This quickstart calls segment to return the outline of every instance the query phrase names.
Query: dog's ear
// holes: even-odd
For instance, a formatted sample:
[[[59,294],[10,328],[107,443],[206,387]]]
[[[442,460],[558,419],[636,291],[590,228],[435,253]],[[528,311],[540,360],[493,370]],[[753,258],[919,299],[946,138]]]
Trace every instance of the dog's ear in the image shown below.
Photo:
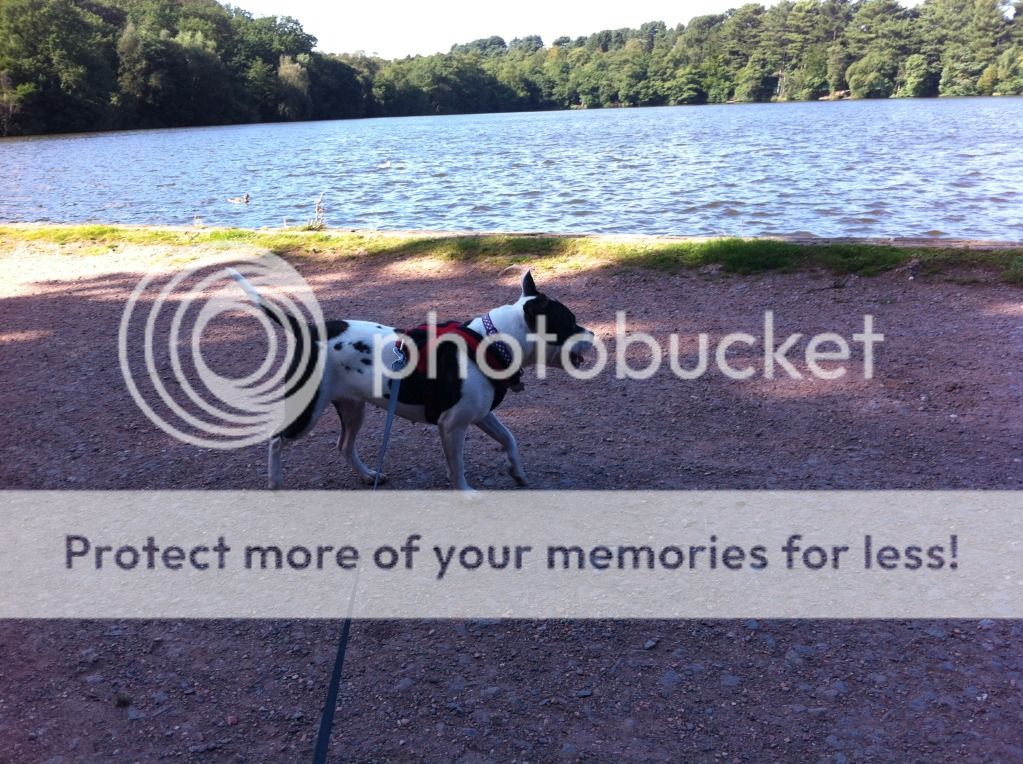
[[[522,279],[522,297],[535,297],[539,295],[539,292],[536,286],[530,271],[527,271]]]
[[[536,321],[536,317],[547,309],[550,301],[546,295],[538,294],[537,296],[529,298],[525,303],[523,308],[529,327],[535,330]]]

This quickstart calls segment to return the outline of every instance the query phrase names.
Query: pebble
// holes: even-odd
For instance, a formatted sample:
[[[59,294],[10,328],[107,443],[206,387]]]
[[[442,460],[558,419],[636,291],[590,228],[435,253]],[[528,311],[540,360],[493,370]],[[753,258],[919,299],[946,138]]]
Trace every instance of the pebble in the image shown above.
[[[673,689],[680,683],[682,678],[680,674],[674,670],[668,668],[662,675],[658,683],[665,689]]]

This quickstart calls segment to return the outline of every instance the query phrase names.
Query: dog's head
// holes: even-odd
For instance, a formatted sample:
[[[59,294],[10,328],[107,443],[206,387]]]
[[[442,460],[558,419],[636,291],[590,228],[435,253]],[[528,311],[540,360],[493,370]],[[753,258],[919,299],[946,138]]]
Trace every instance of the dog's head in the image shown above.
[[[553,337],[546,345],[546,365],[556,368],[565,368],[566,361],[574,368],[580,368],[585,361],[585,356],[592,343],[593,333],[577,323],[574,313],[561,302],[542,293],[538,290],[531,273],[527,271],[522,280],[522,293],[519,301],[521,305],[527,326],[531,332],[536,333],[540,330]],[[567,359],[563,358],[567,346]]]

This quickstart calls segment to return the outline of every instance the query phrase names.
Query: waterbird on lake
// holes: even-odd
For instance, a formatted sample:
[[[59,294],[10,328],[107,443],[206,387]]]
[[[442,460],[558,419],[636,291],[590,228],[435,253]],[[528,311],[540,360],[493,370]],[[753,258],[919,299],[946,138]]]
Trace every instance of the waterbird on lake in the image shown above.
[[[232,197],[227,199],[228,203],[243,204],[248,204],[250,199],[249,193],[245,193],[242,197]]]

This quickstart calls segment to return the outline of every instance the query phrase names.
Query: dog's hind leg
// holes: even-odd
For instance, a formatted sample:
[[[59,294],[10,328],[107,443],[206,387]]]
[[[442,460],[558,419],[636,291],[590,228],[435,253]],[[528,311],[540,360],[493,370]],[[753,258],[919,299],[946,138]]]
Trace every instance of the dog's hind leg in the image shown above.
[[[477,427],[501,445],[506,457],[507,472],[515,481],[518,486],[528,486],[526,475],[521,460],[516,441],[513,434],[498,418],[494,413],[490,412],[484,419],[477,423]]]
[[[269,489],[274,490],[281,489],[283,485],[282,451],[283,451],[284,439],[281,435],[276,435],[269,441],[268,448],[268,485]]]
[[[364,420],[365,404],[360,401],[339,400],[333,403],[341,421],[342,431],[338,441],[338,448],[340,452],[365,483],[372,484],[377,478],[377,472],[369,467],[361,460],[356,447],[356,439]],[[380,482],[385,482],[385,478],[381,475]]]

